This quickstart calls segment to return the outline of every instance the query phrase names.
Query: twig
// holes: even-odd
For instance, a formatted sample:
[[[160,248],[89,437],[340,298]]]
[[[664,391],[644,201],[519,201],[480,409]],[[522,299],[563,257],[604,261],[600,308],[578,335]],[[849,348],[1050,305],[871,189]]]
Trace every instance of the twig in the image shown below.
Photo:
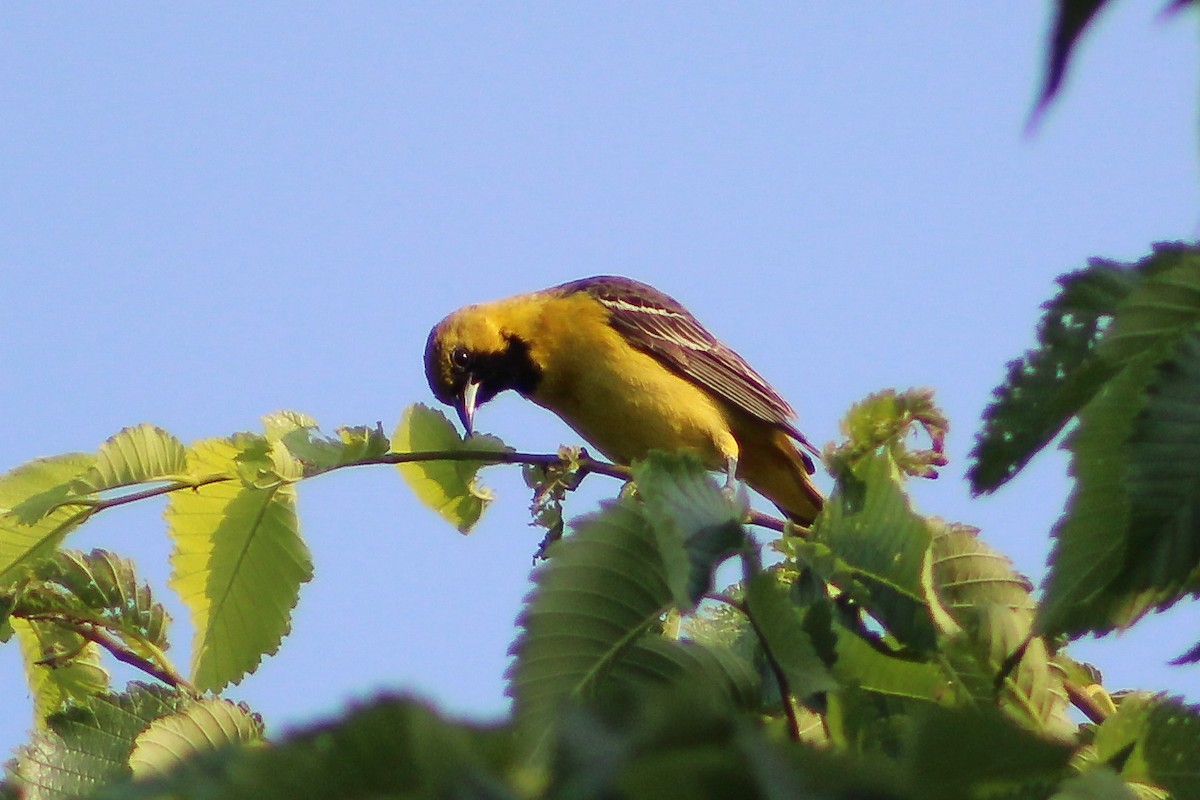
[[[765,658],[778,686],[788,722],[789,737],[794,741],[800,741],[801,737],[799,720],[795,708],[788,678],[782,666],[776,658],[763,631],[750,611],[748,604],[719,593],[708,593],[704,597],[726,604],[739,611],[746,617],[760,644]]]
[[[524,453],[511,451],[477,450],[426,451],[403,453],[389,453],[335,465],[303,477],[308,478],[345,468],[376,465],[412,463],[428,461],[477,461],[489,464],[522,464],[546,468],[569,465],[571,461],[557,454]],[[214,474],[191,480],[178,480],[127,494],[102,499],[72,498],[62,502],[59,506],[84,506],[88,515],[111,508],[183,490],[195,490],[208,485],[239,480],[236,476],[225,474]],[[627,466],[598,460],[585,456],[575,460],[577,481],[592,473],[627,481],[632,478],[632,470]],[[781,532],[785,526],[785,520],[751,509],[746,520],[749,524]]]
[[[1100,724],[1108,718],[1108,712],[1098,704],[1095,700],[1084,688],[1074,681],[1070,680],[1064,680],[1063,685],[1070,702],[1093,723]]]
[[[61,613],[34,613],[21,616],[28,620],[50,622],[60,625],[78,634],[85,639],[103,647],[119,661],[130,665],[174,688],[194,695],[198,694],[194,687],[168,663],[158,664],[135,653],[122,642],[97,623],[76,619]]]

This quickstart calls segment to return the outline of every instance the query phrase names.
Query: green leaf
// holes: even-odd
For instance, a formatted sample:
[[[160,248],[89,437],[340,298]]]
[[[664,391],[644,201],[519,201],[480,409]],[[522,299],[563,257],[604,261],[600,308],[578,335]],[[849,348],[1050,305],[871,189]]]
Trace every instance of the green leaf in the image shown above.
[[[330,798],[441,797],[515,800],[517,794],[507,789],[499,779],[500,765],[511,765],[508,736],[444,720],[424,705],[406,699],[384,698],[350,711],[344,718],[299,730],[271,747],[229,748],[186,762],[164,776],[112,787],[100,797],[124,800],[220,798],[224,800],[324,800]]]
[[[264,732],[261,719],[242,705],[215,698],[205,698],[187,705],[175,713],[157,718],[137,737],[129,762],[133,777],[139,779],[167,774],[197,754],[235,745],[262,742]]]
[[[646,506],[647,516],[656,533],[676,608],[685,612],[693,610],[705,593],[712,589],[714,570],[724,559],[738,551],[747,539],[740,522],[745,510],[734,505],[697,458],[688,454],[655,452],[633,466],[634,482]]]
[[[1112,588],[1125,568],[1129,544],[1130,503],[1126,485],[1127,443],[1137,415],[1145,404],[1144,390],[1153,375],[1153,361],[1145,357],[1134,361],[1105,385],[1102,391],[1079,413],[1079,425],[1065,444],[1072,452],[1070,471],[1076,482],[1065,513],[1052,531],[1055,541],[1035,629],[1043,634],[1101,632],[1132,623],[1147,609],[1145,598],[1132,598],[1113,593]]]
[[[694,682],[716,696],[729,700],[739,707],[751,707],[757,699],[760,686],[759,676],[749,660],[722,648],[710,647],[697,642],[671,640],[651,633],[642,637],[624,651],[605,676],[605,687],[610,695],[629,687],[673,685]]]
[[[937,800],[960,800],[971,797],[1000,796],[999,791],[1016,792],[1031,785],[1055,785],[1063,776],[1073,748],[1069,743],[1048,740],[1024,729],[993,709],[952,710],[930,705],[917,716],[910,753],[905,760],[909,770],[912,796]]]
[[[50,458],[33,460],[0,476],[0,586],[10,585],[35,561],[51,554],[63,540],[67,534],[90,516],[92,509],[88,507],[58,505],[75,496],[72,486],[76,478],[94,465],[95,457],[89,454],[73,453]]]
[[[135,427],[125,428],[101,444],[94,466],[79,478],[79,493],[84,494],[151,481],[184,476],[187,470],[186,451],[182,443],[169,433],[146,422]]]
[[[155,719],[176,709],[188,700],[163,688],[134,683],[126,693],[95,696],[50,718],[47,728],[36,733],[32,742],[18,751],[16,759],[9,766],[9,778],[22,790],[25,800],[61,800],[89,797],[96,789],[130,774],[127,762],[137,736]]]
[[[1095,745],[1097,757],[1117,770],[1126,781],[1146,783],[1164,788],[1177,798],[1200,797],[1200,707],[1186,704],[1176,698],[1135,694],[1124,697],[1116,713],[1105,720],[1096,731]]]
[[[664,641],[654,632],[673,599],[653,528],[636,500],[607,503],[602,511],[577,521],[573,533],[549,547],[548,560],[534,572],[535,589],[518,620],[521,630],[511,652],[517,657],[507,673],[517,726],[532,751],[547,736],[564,707],[625,686],[682,679],[690,675],[717,676],[728,692],[738,695],[743,678],[753,673],[714,653],[699,645]]]
[[[338,428],[336,439],[319,435],[316,421],[306,415],[291,411],[280,411],[263,418],[266,438],[273,444],[278,444],[302,465],[300,472],[307,477],[336,467],[382,456],[387,453],[390,445],[380,426],[373,428],[364,426]]]
[[[602,511],[577,520],[572,534],[549,547],[549,559],[534,572],[535,588],[517,622],[521,629],[512,651],[516,658],[507,675],[517,723],[525,732],[544,732],[567,701],[592,696],[610,668],[666,611],[672,598],[653,531],[643,514],[628,502],[608,503]]]
[[[869,693],[902,701],[943,702],[952,695],[951,686],[944,671],[932,661],[918,660],[887,652],[878,642],[874,642],[841,624],[836,624],[833,629],[836,639],[835,650],[836,658],[831,671],[843,686],[855,686]]]
[[[1128,488],[1130,508],[1130,530],[1122,578],[1117,588],[1129,596],[1147,593],[1147,600],[1160,609],[1172,604],[1193,580],[1200,563],[1200,526],[1197,522],[1200,502],[1200,329],[1181,336],[1173,354],[1159,365],[1149,386],[1146,404],[1135,421],[1128,445]]]
[[[299,587],[313,576],[310,554],[299,534],[293,485],[280,481],[260,488],[230,480],[172,493],[165,514],[174,548],[171,559],[174,570],[170,583],[190,610],[194,628],[192,681],[200,690],[216,690],[254,670],[264,654],[273,654],[290,628],[291,611],[298,599]],[[247,451],[238,439],[214,439],[196,443],[189,453],[189,468],[217,474],[237,472],[241,455]]]
[[[69,701],[85,701],[92,696],[107,691],[109,687],[109,674],[100,664],[100,647],[85,641],[77,634],[54,624],[14,618],[10,621],[19,643],[27,682],[33,699],[33,720],[40,725],[47,717],[64,709]]]
[[[812,528],[810,553],[813,567],[820,575],[863,606],[906,646],[929,650],[935,645],[935,630],[930,603],[929,577],[931,532],[925,521],[915,513],[897,482],[897,471],[889,455],[871,453],[860,457],[851,470],[839,476],[838,485]]]
[[[840,686],[818,654],[804,625],[804,612],[793,604],[774,574],[760,573],[752,578],[746,589],[745,601],[764,646],[787,677],[790,691],[797,699],[804,700],[819,692],[837,690]]]
[[[1179,336],[1193,329],[1200,320],[1200,247],[1177,244],[1160,244],[1155,246],[1152,254],[1131,267],[1143,278],[1119,304],[1111,328],[1100,344],[1099,354],[1113,363],[1124,363],[1148,353],[1168,350]]]
[[[1046,311],[1038,327],[1038,347],[1027,352],[1022,358],[1009,363],[1006,381],[994,391],[994,399],[984,413],[984,424],[970,457],[974,460],[967,474],[975,493],[991,492],[1015,476],[1034,455],[1047,445],[1097,392],[1118,367],[1096,356],[1096,348],[1122,300],[1129,295],[1142,279],[1139,273],[1111,262],[1093,260],[1087,269],[1059,277],[1060,293],[1045,306]]]
[[[905,391],[887,390],[873,393],[853,406],[843,419],[840,426],[846,441],[837,447],[827,459],[835,476],[853,472],[864,459],[873,455],[886,455],[899,474],[929,478],[937,477],[937,469],[947,463],[944,452],[944,442],[949,423],[934,402],[932,391],[927,389],[910,389]],[[912,433],[922,432],[930,439],[930,448],[912,449]]]
[[[961,525],[941,524],[933,539],[933,583],[944,607],[958,625],[958,631],[942,640],[943,664],[972,702],[985,705],[999,704],[1001,710],[1026,728],[1067,737],[1076,731],[1066,712],[1067,699],[1058,670],[1052,668],[1044,641],[1029,636],[1036,607],[1028,580],[1014,572],[1010,561],[978,538],[976,529]]]
[[[476,482],[478,470],[492,462],[459,460],[429,460],[396,464],[400,474],[421,501],[465,534],[473,527],[492,498],[492,492]],[[463,441],[452,423],[442,414],[421,404],[414,404],[406,409],[392,437],[393,453],[482,451],[500,453],[509,449],[496,437],[477,434]]]
[[[73,550],[62,551],[39,563],[34,570],[36,580],[23,591],[15,613],[19,615],[35,608],[62,612],[69,617],[102,625],[122,638],[131,649],[148,658],[155,659],[166,646],[169,617],[161,604],[154,601],[148,585],[137,581],[133,562],[96,548],[87,555]]]

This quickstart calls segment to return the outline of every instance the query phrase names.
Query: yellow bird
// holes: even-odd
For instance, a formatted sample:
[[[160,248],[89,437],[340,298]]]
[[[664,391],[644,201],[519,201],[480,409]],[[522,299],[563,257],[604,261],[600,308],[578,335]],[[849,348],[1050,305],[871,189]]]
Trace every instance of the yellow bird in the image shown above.
[[[812,483],[813,461],[801,448],[816,455],[815,447],[791,424],[795,411],[744,359],[713,336],[679,302],[649,286],[625,277],[596,276],[493,302],[463,307],[434,326],[426,344],[425,367],[430,387],[439,401],[454,405],[469,434],[476,408],[508,388],[552,411],[608,458],[626,465],[653,450],[693,449],[712,470],[724,468],[772,501],[787,517],[800,524],[811,524],[822,504],[822,496]]]

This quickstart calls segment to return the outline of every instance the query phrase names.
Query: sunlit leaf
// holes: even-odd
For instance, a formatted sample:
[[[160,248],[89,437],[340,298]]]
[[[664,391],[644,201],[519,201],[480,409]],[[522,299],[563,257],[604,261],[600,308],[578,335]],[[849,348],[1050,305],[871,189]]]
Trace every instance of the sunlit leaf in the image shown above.
[[[166,637],[169,618],[163,606],[155,601],[148,585],[137,580],[133,562],[97,548],[86,554],[71,550],[61,551],[36,565],[33,575],[37,580],[22,592],[22,606],[26,606],[44,596],[44,607],[86,620],[94,620],[125,640],[128,647],[151,659],[168,646]]]
[[[216,698],[205,698],[185,706],[175,713],[157,718],[137,737],[129,762],[133,776],[139,779],[168,773],[194,755],[232,745],[247,744],[262,741],[264,732],[261,720],[244,706]]]
[[[99,788],[129,775],[127,762],[137,736],[155,719],[174,710],[189,700],[166,689],[133,683],[125,693],[95,696],[50,718],[47,728],[36,733],[32,742],[19,750],[16,759],[9,766],[9,778],[22,790],[25,800],[65,800],[90,796]]]
[[[280,411],[263,418],[266,440],[280,447],[300,464],[299,473],[309,476],[343,465],[381,456],[388,451],[390,444],[379,425],[373,428],[364,426],[338,428],[336,438],[321,435],[313,418],[295,411]]]
[[[144,423],[137,426],[125,428],[102,444],[93,467],[80,477],[81,494],[185,475],[187,470],[186,451],[182,443],[169,433],[152,425]]]
[[[978,538],[977,531],[966,526],[942,524],[937,527],[933,543],[933,584],[945,608],[958,624],[958,632],[942,639],[943,664],[969,698],[983,706],[996,706],[1027,728],[1065,737],[1075,732],[1075,726],[1066,715],[1066,697],[1058,669],[1052,669],[1044,641],[1029,637],[1036,606],[1029,582],[1013,570],[1010,560]]]
[[[68,701],[83,701],[92,696],[108,690],[109,674],[100,664],[100,648],[95,644],[83,641],[79,635],[52,624],[13,618],[11,623],[20,647],[26,678],[33,701],[33,720],[40,725],[46,717],[62,710]]]
[[[31,461],[0,476],[0,586],[12,583],[33,562],[52,553],[68,533],[84,521],[92,513],[90,508],[79,506],[56,507],[61,503],[76,496],[72,486],[76,478],[94,465],[95,457],[89,454],[74,453]]]
[[[396,465],[401,475],[422,502],[452,524],[462,533],[468,533],[493,497],[491,491],[477,483],[476,476],[480,468],[487,465],[487,461],[441,459],[408,462]],[[463,441],[453,425],[444,415],[421,404],[414,404],[406,409],[392,438],[393,453],[481,451],[499,453],[508,449],[498,438],[477,434]]]
[[[171,559],[174,570],[170,583],[190,610],[194,627],[192,681],[201,690],[220,688],[254,670],[264,654],[274,653],[290,626],[291,611],[297,602],[300,585],[312,577],[311,557],[300,535],[295,509],[295,489],[290,483],[278,482],[258,489],[235,480],[172,493],[165,515],[174,548]],[[207,440],[195,444],[189,454],[189,467],[215,473],[234,471],[241,451],[234,440]]]

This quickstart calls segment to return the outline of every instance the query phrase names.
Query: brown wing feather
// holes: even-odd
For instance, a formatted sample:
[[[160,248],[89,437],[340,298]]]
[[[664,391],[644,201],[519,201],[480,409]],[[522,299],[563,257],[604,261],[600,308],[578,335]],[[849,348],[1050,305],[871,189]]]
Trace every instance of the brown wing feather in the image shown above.
[[[670,369],[746,412],[781,429],[815,455],[817,449],[790,423],[796,412],[744,359],[714,336],[679,303],[656,289],[631,279],[615,276],[596,276],[567,283],[555,288],[565,293],[586,291],[610,310],[610,324],[634,346],[656,358]]]

